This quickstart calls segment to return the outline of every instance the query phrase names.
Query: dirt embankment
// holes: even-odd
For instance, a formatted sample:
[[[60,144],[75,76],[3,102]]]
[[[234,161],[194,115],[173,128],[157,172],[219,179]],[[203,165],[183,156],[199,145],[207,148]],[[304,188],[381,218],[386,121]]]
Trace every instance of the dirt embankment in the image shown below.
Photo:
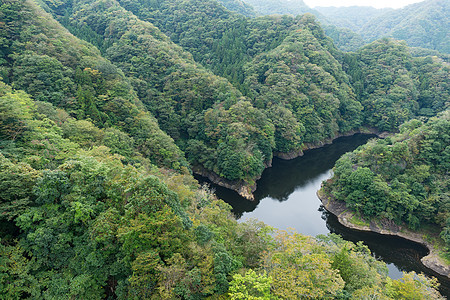
[[[236,191],[239,195],[248,200],[253,201],[254,197],[253,193],[257,187],[256,183],[251,184],[243,180],[235,181],[228,180],[221,177],[217,174],[200,166],[195,166],[192,168],[194,173],[207,178],[213,183],[226,188]],[[304,155],[304,151],[319,148],[332,143],[335,139],[346,136],[351,136],[359,133],[376,135],[381,138],[385,137],[390,133],[386,132],[380,132],[375,129],[369,128],[363,128],[365,129],[355,130],[338,134],[332,138],[316,143],[305,143],[301,149],[287,153],[275,152],[273,156],[286,160],[293,159]],[[272,161],[267,162],[265,167],[267,168],[272,166]],[[255,183],[260,177],[254,179]]]
[[[336,216],[341,224],[349,228],[357,230],[375,232],[380,234],[396,236],[419,243],[425,246],[429,249],[429,254],[421,259],[421,261],[425,266],[442,275],[450,278],[450,266],[447,264],[439,257],[438,252],[434,245],[427,241],[422,234],[409,230],[403,226],[396,224],[392,221],[388,220],[377,220],[377,222],[371,221],[366,225],[357,225],[351,222],[355,215],[354,212],[347,208],[345,202],[334,199],[330,196],[325,195],[324,191],[322,189],[317,192],[318,197],[322,202],[325,209]]]
[[[232,181],[221,177],[216,173],[201,167],[193,167],[193,172],[207,178],[212,182],[218,185],[237,192],[241,196],[247,200],[254,201],[254,197],[253,193],[256,189],[256,183],[252,185],[242,180],[236,181]]]
[[[314,143],[304,143],[302,149],[301,149],[286,153],[280,152],[274,152],[274,156],[286,160],[290,160],[304,155],[304,151],[321,148],[322,147],[329,144],[332,144],[334,140],[339,139],[337,138],[343,137],[352,136],[356,134],[373,134],[380,138],[384,138],[390,134],[389,132],[381,132],[375,129],[371,128],[363,128],[365,129],[354,130],[344,133],[340,133],[332,138],[326,139],[322,141]]]

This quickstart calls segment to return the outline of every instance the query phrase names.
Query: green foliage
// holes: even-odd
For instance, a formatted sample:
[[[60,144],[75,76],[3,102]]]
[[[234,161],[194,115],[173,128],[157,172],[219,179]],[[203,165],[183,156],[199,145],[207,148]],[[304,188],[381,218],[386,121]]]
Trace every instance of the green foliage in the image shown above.
[[[173,138],[184,151],[194,170],[218,174],[222,178],[251,186],[272,157],[272,152],[288,152],[300,150],[303,142],[316,143],[359,128],[363,125],[374,126],[381,130],[392,130],[418,113],[433,114],[445,108],[445,99],[425,77],[419,79],[416,73],[429,70],[433,67],[427,62],[410,71],[413,61],[405,61],[407,49],[383,49],[367,47],[361,57],[349,55],[344,61],[352,66],[342,65],[343,54],[338,51],[311,15],[299,17],[281,16],[261,17],[252,19],[232,13],[216,2],[192,0],[139,1],[131,0],[104,3],[80,0],[71,2],[70,9],[61,9],[69,5],[48,3],[48,7],[75,35],[95,43],[110,60],[124,72],[146,109],[156,117],[162,129]],[[123,76],[107,61],[95,64],[85,64],[72,69],[73,93],[80,108],[73,108],[80,118],[90,117],[93,124],[114,124],[132,137],[139,152],[159,165],[179,169],[186,164],[176,162],[182,155],[164,135],[160,135],[153,121],[139,113],[130,118],[127,112],[118,109],[124,106],[122,102],[130,99],[129,87],[110,88],[111,79]],[[245,120],[249,114],[243,110],[250,110],[266,121],[258,121],[258,129],[242,122],[230,123],[228,116]],[[443,69],[433,82],[439,82],[440,91],[445,91],[445,69],[436,61],[434,66]],[[359,66],[362,62],[384,68],[387,61],[394,67],[382,72]],[[111,90],[118,98],[105,106],[104,101],[110,98]],[[63,72],[69,69],[63,64],[52,67]],[[379,53],[394,52],[390,57],[378,57]],[[363,92],[359,86],[374,80]],[[209,110],[220,110],[220,114],[212,114]],[[424,81],[419,88],[416,83],[418,79]],[[250,100],[252,106],[239,104]],[[373,75],[382,73],[381,81]],[[210,71],[196,63],[194,59],[207,67]],[[403,75],[405,67],[411,74]],[[385,86],[393,86],[386,93]],[[352,77],[344,73],[345,68]],[[353,78],[355,73],[361,76]]]
[[[0,198],[1,217],[15,228],[0,245],[0,283],[3,297],[84,298],[97,299],[109,296],[159,298],[183,297],[187,299],[196,299],[217,293],[227,293],[231,273],[236,269],[255,264],[255,252],[244,250],[248,247],[259,251],[264,243],[256,233],[256,227],[239,226],[224,203],[214,199],[210,192],[198,189],[191,175],[172,173],[165,169],[162,174],[136,154],[133,145],[121,145],[120,140],[131,141],[129,136],[116,129],[101,130],[88,121],[72,119],[64,111],[55,109],[51,104],[39,102],[37,106],[25,93],[15,93],[4,85],[3,96],[5,107],[5,118],[23,126],[15,137],[5,134],[6,142],[20,145],[20,152],[15,147],[1,148],[10,158],[0,155],[2,191]],[[28,137],[38,133],[46,135],[54,133],[53,141],[61,140],[74,145],[74,152],[66,157],[64,148],[53,148],[57,159],[52,160],[58,166],[42,171],[36,170],[20,160],[27,161],[34,145]],[[139,169],[122,163],[123,156],[111,155],[109,149],[101,144],[105,141],[130,159],[136,158],[145,165]],[[244,236],[253,236],[253,244],[247,244]],[[195,199],[208,199],[201,206]],[[14,109],[14,105],[29,107],[29,109]],[[72,142],[61,138],[64,133]],[[202,206],[202,214],[196,211]]]
[[[411,58],[403,46],[384,41],[345,57],[332,44],[310,14],[302,17],[275,16],[250,19],[232,13],[213,1],[133,1],[42,0],[38,3],[61,20],[74,34],[96,44],[100,50],[74,37],[33,1],[4,1],[0,5],[0,208],[0,298],[87,299],[187,299],[216,298],[253,299],[357,298],[361,295],[375,295],[380,298],[410,297],[407,293],[435,297],[436,283],[420,276],[407,275],[403,281],[388,281],[384,264],[376,261],[366,247],[345,242],[334,236],[320,239],[284,233],[273,236],[271,228],[259,222],[237,223],[228,206],[192,178],[181,146],[193,168],[202,168],[228,179],[252,185],[272,159],[273,152],[299,151],[303,142],[319,142],[367,124],[392,130],[416,113],[429,116],[448,107],[448,68],[437,58]],[[416,120],[401,126],[401,136],[369,144],[369,150],[346,156],[335,166],[339,184],[349,184],[340,191],[363,214],[401,219],[413,227],[434,221],[446,227],[441,236],[448,242],[448,155],[448,119],[442,118],[422,125]],[[369,111],[373,107],[381,115],[359,117],[361,110]],[[379,49],[394,49],[392,55],[378,55]],[[209,66],[209,72],[197,62]]]
[[[32,189],[41,174],[25,163],[20,163],[14,164],[0,153],[0,167],[2,171],[0,173],[0,218],[5,219],[12,220],[26,210],[33,197]]]
[[[266,300],[275,299],[275,297],[271,295],[270,289],[271,289],[272,278],[263,273],[264,274],[258,274],[253,270],[249,269],[244,275],[238,274],[233,275],[233,279],[230,284],[229,293],[232,300],[242,300],[246,299],[253,300]]]
[[[245,2],[241,0],[220,0],[219,2],[225,7],[230,10],[241,14],[249,17],[254,16],[256,14],[252,6],[250,5],[245,1]]]
[[[250,60],[252,56],[275,47],[281,43],[288,30],[294,23],[294,19],[290,17],[265,17],[250,19],[237,14],[231,13],[216,1],[192,0],[187,1],[177,0],[169,0],[143,3],[135,0],[118,1],[126,9],[132,12],[143,20],[150,22],[159,28],[177,44],[181,46],[192,54],[195,60],[210,68],[215,74],[225,77],[236,86],[241,87],[245,92],[244,80],[242,71],[244,64]],[[226,5],[231,1],[220,1]]]
[[[368,42],[385,37],[392,37],[398,40],[404,40],[411,46],[434,49],[442,53],[449,53],[450,42],[446,33],[449,23],[447,15],[449,10],[448,2],[444,0],[430,0],[412,4],[399,9],[384,8],[378,9],[368,6],[332,7],[321,7],[309,8],[302,0],[247,0],[247,3],[251,4],[259,14],[267,15],[278,14],[287,14],[296,15],[308,13],[312,13],[327,27],[326,31],[340,49],[353,52]]]
[[[450,41],[446,33],[449,23],[448,17],[449,5],[448,1],[442,0],[430,0],[410,5],[400,9],[387,12],[372,20],[360,28],[358,32],[371,41],[384,36],[390,36],[399,40],[405,40],[409,45],[437,50],[443,53],[450,53]]]
[[[422,124],[417,119],[404,124],[400,129],[400,133],[382,140],[374,140],[350,154],[345,155],[336,163],[334,179],[327,186],[336,198],[346,202],[350,207],[368,218],[385,218],[399,222],[403,222],[413,229],[417,229],[426,224],[436,224],[443,228],[441,235],[447,242],[447,230],[448,206],[449,159],[448,150],[450,142],[449,135],[450,130],[448,117],[448,113]]]
[[[358,32],[363,26],[374,19],[394,10],[391,8],[387,8],[379,9],[369,6],[350,6],[346,7],[342,6],[340,7],[315,7],[315,10],[322,14],[326,19],[327,23],[329,22],[335,26],[348,29],[354,32]]]
[[[14,88],[20,89],[24,89],[38,101],[47,101],[57,105],[68,101],[68,96],[74,93],[74,84],[71,78],[73,71],[66,67],[64,67],[62,63],[55,58],[47,55],[25,54],[15,58],[15,65],[12,70],[14,75],[12,79]]]
[[[351,294],[358,290],[359,290],[369,287],[379,286],[384,278],[386,277],[387,271],[385,265],[374,259],[370,254],[370,252],[367,247],[360,242],[356,246],[349,243],[339,245],[340,249],[334,254],[332,266],[339,270],[339,274],[345,282],[345,290]]]
[[[324,28],[325,33],[331,38],[336,46],[341,50],[346,52],[355,51],[363,47],[366,43],[362,36],[356,33],[349,29],[337,27],[333,25],[325,25]]]
[[[372,43],[353,54],[345,55],[344,62],[345,69],[351,77],[354,88],[359,100],[364,107],[364,124],[375,127],[380,130],[391,131],[418,114],[433,116],[439,112],[445,110],[448,105],[447,91],[443,90],[439,87],[433,85],[429,82],[437,82],[445,88],[449,85],[448,72],[448,66],[439,63],[435,58],[413,58],[405,44],[389,39],[383,39]]]
[[[23,92],[14,92],[7,86],[0,81],[0,136],[2,140],[5,139],[14,140],[26,130],[26,122],[32,118],[33,101]]]
[[[150,23],[141,21],[116,4],[109,7],[100,15],[99,10],[106,9],[100,5],[87,5],[80,1],[73,12],[74,18],[71,28],[77,33],[77,23],[91,16],[95,16],[95,20],[87,24],[99,34],[117,41],[111,47],[105,50],[110,59],[114,62],[132,78],[132,82],[145,105],[158,119],[162,128],[182,145],[187,141],[187,145],[184,149],[191,163],[195,166],[200,166],[230,180],[243,180],[251,182],[261,174],[264,168],[264,163],[272,159],[273,143],[273,132],[271,125],[262,112],[255,110],[248,102],[240,102],[242,95],[225,80],[213,75],[193,62],[189,54],[173,44]],[[170,148],[169,142],[155,136],[150,142],[139,143],[141,133],[153,132],[146,119],[140,119],[128,125],[141,153],[165,166],[172,159],[174,150],[165,150]],[[211,108],[221,111],[224,116],[219,119],[221,130],[213,135],[202,131],[217,120],[211,120]],[[112,35],[97,26],[98,22],[113,25],[124,24]],[[209,151],[216,151],[217,155],[204,156]],[[172,163],[172,167],[179,168],[176,163]],[[137,128],[143,131],[136,132]]]
[[[0,241],[0,298],[5,299],[19,299],[27,297],[38,297],[39,293],[35,287],[38,283],[38,279],[31,275],[30,272],[33,268],[34,263],[35,263],[33,259],[27,259],[23,249],[19,246],[9,245],[3,243],[3,241]]]
[[[249,87],[255,105],[268,111],[277,110],[277,106],[284,107],[290,111],[300,125],[290,122],[284,126],[304,127],[304,142],[315,142],[328,138],[334,137],[339,131],[344,132],[357,128],[360,124],[358,116],[362,106],[357,102],[349,85],[349,81],[335,57],[336,49],[329,43],[324,34],[311,15],[306,15],[299,20],[299,27],[286,38],[281,45],[273,50],[257,56],[246,68],[246,83]],[[298,148],[298,139],[291,145],[283,146],[292,149]]]
[[[322,298],[331,299],[338,295],[344,287],[344,282],[336,269],[331,268],[331,261],[327,254],[319,247],[314,239],[295,233],[289,234],[285,232],[280,232],[276,238],[275,242],[264,257],[264,267],[267,271],[268,275],[274,279],[272,284],[273,294],[282,299]]]
[[[5,51],[12,54],[0,61],[1,67],[9,74],[5,80],[15,88],[25,90],[35,100],[49,102],[65,110],[70,114],[77,117],[76,121],[67,118],[63,120],[51,119],[56,122],[61,121],[64,136],[84,147],[89,147],[100,144],[104,133],[93,127],[114,127],[134,137],[136,143],[135,148],[155,163],[178,169],[186,163],[181,152],[170,137],[161,131],[155,119],[146,112],[136,94],[122,72],[102,57],[94,47],[77,39],[34,3],[27,1],[4,6],[10,16],[10,28],[23,28],[19,31],[13,30],[5,32],[5,38],[14,40],[14,43],[7,43]],[[24,130],[23,122],[19,123],[13,119],[27,119],[31,116],[6,115],[4,121],[2,116],[2,129],[8,131],[0,133],[15,141],[15,136]],[[29,106],[25,97],[18,92],[2,92],[2,106],[13,114],[18,109],[11,105],[12,100],[16,105]],[[35,125],[33,135],[40,134],[41,140],[46,138],[40,130],[41,126]],[[21,111],[21,114],[33,111],[31,107]],[[49,162],[38,162],[42,168]],[[13,17],[13,7],[16,11],[17,17]],[[46,126],[54,126],[47,122]],[[13,100],[20,97],[21,101]],[[142,131],[137,130],[139,125]]]
[[[403,279],[397,280],[388,280],[386,294],[395,299],[444,299],[436,290],[438,284],[436,279],[428,279],[422,274],[417,274],[414,272],[410,272],[412,273],[404,274]]]

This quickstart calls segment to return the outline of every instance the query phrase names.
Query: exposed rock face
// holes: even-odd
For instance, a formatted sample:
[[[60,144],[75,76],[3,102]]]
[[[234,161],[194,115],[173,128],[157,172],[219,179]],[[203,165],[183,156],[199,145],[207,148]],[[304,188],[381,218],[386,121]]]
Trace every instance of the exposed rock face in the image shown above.
[[[212,182],[220,186],[236,191],[239,195],[248,200],[254,201],[254,197],[253,193],[256,189],[256,184],[250,185],[246,182],[242,180],[236,181],[231,181],[223,178],[219,176],[219,175],[200,166],[196,166],[198,167],[193,167],[193,172],[197,174],[207,178]]]
[[[373,134],[380,138],[384,138],[390,134],[389,132],[379,132],[378,130],[371,128],[363,128],[365,129],[354,130],[344,133],[338,134],[332,138],[322,141],[314,143],[304,143],[302,149],[300,149],[286,153],[280,152],[274,152],[274,156],[278,157],[278,158],[286,160],[290,160],[304,155],[304,151],[309,150],[320,148],[328,144],[332,144],[335,139],[342,137],[351,136],[359,133],[366,134]]]
[[[222,178],[217,174],[200,166],[193,166],[193,172],[207,178],[212,182],[218,185],[235,191],[244,198],[251,201],[254,201],[254,197],[253,193],[256,189],[256,183],[250,184],[242,180],[237,181],[233,181]],[[350,131],[345,133],[339,134],[332,138],[316,143],[305,143],[301,149],[290,152],[289,153],[275,152],[274,156],[278,157],[285,160],[290,160],[304,155],[304,151],[319,148],[332,143],[336,139],[340,137],[349,136],[359,133],[370,134],[374,134],[381,138],[385,137],[390,133],[386,132],[379,133],[376,129],[369,129],[366,128],[358,130]],[[265,163],[265,168],[269,168],[273,165],[271,160]],[[256,182],[260,177],[255,179]]]
[[[349,221],[354,217],[354,212],[347,208],[345,202],[336,200],[331,197],[324,195],[322,188],[317,194],[325,209],[336,216],[341,224],[349,228],[362,231],[368,231],[375,232],[380,234],[397,236],[426,246],[429,250],[429,254],[421,259],[421,262],[430,269],[444,276],[450,277],[450,266],[445,263],[439,256],[434,246],[426,240],[424,238],[422,234],[412,231],[390,220],[381,220],[379,225],[372,221],[370,221],[369,226],[355,225]]]
[[[304,155],[304,153],[302,149],[298,149],[300,150],[292,151],[287,153],[279,152],[274,152],[274,156],[284,160],[290,160]]]
[[[450,267],[443,264],[440,258],[435,252],[431,251],[430,250],[430,254],[422,258],[421,261],[425,266],[435,271],[440,274],[445,276],[450,277]]]

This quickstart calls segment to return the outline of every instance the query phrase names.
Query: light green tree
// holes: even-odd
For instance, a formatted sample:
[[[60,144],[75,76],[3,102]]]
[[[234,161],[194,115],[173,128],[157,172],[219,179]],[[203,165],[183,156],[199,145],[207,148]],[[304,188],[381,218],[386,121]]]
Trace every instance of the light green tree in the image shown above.
[[[270,290],[272,281],[272,278],[265,273],[257,274],[254,270],[250,269],[244,275],[238,274],[233,275],[233,279],[230,284],[229,290],[229,294],[232,300],[267,300],[278,299],[277,297],[272,295]]]

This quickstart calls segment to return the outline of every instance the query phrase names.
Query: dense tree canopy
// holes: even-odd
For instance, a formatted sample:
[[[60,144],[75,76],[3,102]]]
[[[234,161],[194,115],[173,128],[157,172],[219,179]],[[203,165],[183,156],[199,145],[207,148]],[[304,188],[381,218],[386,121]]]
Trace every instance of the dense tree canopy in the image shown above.
[[[72,116],[81,119],[88,119],[94,124],[100,127],[116,127],[134,137],[138,150],[156,163],[170,167],[178,168],[183,165],[187,166],[182,153],[167,134],[161,131],[156,121],[144,108],[129,82],[118,68],[102,57],[98,51],[90,44],[80,41],[70,34],[60,25],[31,1],[5,1],[1,8],[7,12],[13,8],[18,16],[10,22],[10,27],[17,30],[7,31],[6,39],[16,41],[6,47],[5,52],[11,54],[1,61],[1,67],[8,76],[4,77],[5,82],[10,83],[15,89],[23,89],[36,100],[45,101],[64,109]]]
[[[350,208],[357,211],[365,218],[384,218],[398,222],[403,222],[413,229],[418,229],[433,223],[442,229],[441,236],[450,248],[448,241],[449,198],[450,136],[450,123],[447,111],[442,117],[433,119],[424,124],[416,119],[401,125],[399,134],[382,140],[374,140],[354,152],[344,155],[336,164],[333,178],[325,187],[338,199],[346,202]]]
[[[262,17],[251,19],[231,12],[216,1],[69,0],[65,1],[2,0],[0,6],[0,299],[228,299],[356,299],[363,294],[384,299],[408,299],[409,295],[419,295],[424,299],[439,299],[436,281],[410,272],[402,280],[388,280],[385,264],[376,260],[364,245],[347,242],[336,236],[312,238],[292,232],[279,232],[259,222],[237,223],[228,206],[194,180],[191,171],[202,169],[246,186],[252,186],[276,153],[299,152],[306,143],[317,143],[366,126],[395,131],[401,123],[419,115],[425,120],[448,108],[448,65],[439,57],[413,57],[405,45],[391,40],[378,41],[351,55],[338,51],[311,15]],[[444,116],[424,124],[414,120],[403,125],[399,136],[369,144],[365,150],[345,156],[336,167],[337,184],[343,184],[342,194],[353,208],[368,216],[382,216],[409,223],[414,228],[433,222],[443,226],[442,238],[449,242],[448,193],[448,118]],[[226,1],[225,5],[239,5],[241,1]],[[382,172],[388,168],[395,170],[387,175]]]
[[[450,53],[450,38],[448,35],[448,28],[450,25],[448,17],[450,10],[450,4],[444,0],[429,0],[409,5],[401,9],[390,11],[372,19],[359,29],[359,33],[369,40],[374,40],[383,36],[387,36],[406,41],[411,46],[426,48],[437,50],[443,53]]]
[[[283,14],[289,14],[295,16],[300,14],[311,13],[317,17],[325,28],[327,33],[341,50],[348,51],[356,51],[365,44],[384,37],[389,37],[406,41],[409,46],[431,49],[444,53],[450,53],[450,39],[448,35],[449,22],[448,15],[450,8],[447,0],[428,0],[408,5],[402,8],[396,9],[387,8],[377,9],[368,6],[332,7],[315,7],[311,9],[301,0],[246,0],[246,2],[254,6],[257,13],[262,15]]]
[[[162,129],[171,136],[182,150],[195,170],[200,169],[231,181],[239,181],[250,188],[270,161],[274,152],[299,152],[305,143],[316,143],[365,126],[374,127],[379,130],[394,130],[403,122],[420,113],[430,116],[445,108],[445,94],[424,91],[437,86],[431,83],[421,81],[421,74],[437,67],[443,71],[432,80],[445,89],[447,69],[437,60],[414,59],[408,52],[407,48],[392,41],[367,46],[360,53],[345,55],[336,49],[312,16],[275,16],[250,19],[231,12],[215,1],[178,0],[145,2],[131,0],[117,1],[100,1],[68,0],[55,7],[50,1],[47,6],[74,34],[97,45],[110,60],[124,72],[146,109],[156,117]],[[88,112],[101,118],[87,88],[77,92]],[[256,115],[248,120],[259,120],[251,126],[230,122],[229,115],[242,114],[237,119],[241,123],[249,113],[237,107],[245,107]],[[427,99],[427,104],[421,106],[421,92]],[[141,148],[144,153],[151,152],[146,144]],[[361,83],[370,85],[362,91]]]

